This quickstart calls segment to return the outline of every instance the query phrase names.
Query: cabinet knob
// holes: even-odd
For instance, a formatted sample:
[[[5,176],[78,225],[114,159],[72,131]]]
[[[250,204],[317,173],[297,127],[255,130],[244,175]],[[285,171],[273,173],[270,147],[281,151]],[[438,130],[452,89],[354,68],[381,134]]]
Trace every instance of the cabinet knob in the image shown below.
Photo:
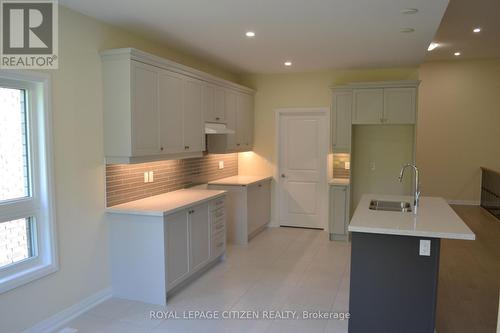
[[[219,120],[220,120],[220,117],[217,117],[214,119]]]
[[[281,174],[281,178],[286,178],[286,175],[285,174]]]
[[[162,147],[160,147],[160,150],[163,151],[165,149]]]
[[[187,150],[189,149],[189,146],[185,146],[184,149]]]
[[[240,146],[240,143],[235,144],[238,146]]]
[[[262,184],[259,184],[258,187],[262,187]]]

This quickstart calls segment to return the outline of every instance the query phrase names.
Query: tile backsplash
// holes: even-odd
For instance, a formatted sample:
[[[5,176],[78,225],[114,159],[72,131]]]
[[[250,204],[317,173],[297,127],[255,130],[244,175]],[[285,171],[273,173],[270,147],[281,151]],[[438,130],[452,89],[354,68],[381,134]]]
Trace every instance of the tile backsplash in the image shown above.
[[[233,176],[238,174],[238,156],[235,152],[234,154],[207,154],[202,157],[180,160],[173,160],[135,164],[118,164],[106,165],[106,199],[107,207],[151,196],[184,188],[188,185],[195,183],[203,183],[222,178]],[[149,183],[144,183],[144,172],[154,171],[154,181]],[[219,169],[219,161],[224,161],[224,169]]]
[[[350,170],[349,169],[345,169],[345,164],[346,162],[350,162],[350,154],[346,153],[334,153],[333,156],[333,177],[336,178],[349,178],[350,174]]]

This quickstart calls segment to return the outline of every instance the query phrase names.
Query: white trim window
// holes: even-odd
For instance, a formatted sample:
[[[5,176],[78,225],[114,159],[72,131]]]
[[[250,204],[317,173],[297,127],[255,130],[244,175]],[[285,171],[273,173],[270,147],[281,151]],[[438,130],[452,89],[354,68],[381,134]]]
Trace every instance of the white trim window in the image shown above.
[[[0,70],[0,293],[7,291],[56,271],[58,267],[55,232],[53,188],[52,153],[50,101],[50,78],[47,74],[18,71],[10,71]]]

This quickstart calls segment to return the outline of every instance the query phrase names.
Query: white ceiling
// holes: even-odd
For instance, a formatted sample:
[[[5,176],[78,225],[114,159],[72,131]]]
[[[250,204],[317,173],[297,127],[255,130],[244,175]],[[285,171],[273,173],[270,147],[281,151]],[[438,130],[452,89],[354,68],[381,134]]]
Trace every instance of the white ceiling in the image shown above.
[[[500,0],[451,0],[434,40],[436,42],[440,43],[441,46],[428,53],[426,60],[467,59],[496,58],[500,58]],[[475,34],[472,30],[476,27],[482,27],[482,32]],[[460,57],[456,57],[452,54],[457,51],[462,53]]]
[[[333,68],[388,67],[418,65],[425,59],[427,47],[438,27],[449,0],[255,0],[251,1],[229,0],[60,0],[60,3],[77,11],[98,19],[136,32],[167,43],[180,50],[191,53],[236,72],[255,73],[303,72]],[[412,16],[400,13],[406,8],[416,8],[420,11]],[[251,40],[243,35],[248,30],[256,31],[257,36]],[[414,33],[401,33],[399,29],[408,27],[415,29]],[[292,60],[293,66],[289,68],[283,66],[284,60]]]

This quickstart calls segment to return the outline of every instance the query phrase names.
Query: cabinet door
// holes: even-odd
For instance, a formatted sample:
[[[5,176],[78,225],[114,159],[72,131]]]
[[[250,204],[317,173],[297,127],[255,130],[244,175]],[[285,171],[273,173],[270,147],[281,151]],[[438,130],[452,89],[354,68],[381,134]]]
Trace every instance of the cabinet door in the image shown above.
[[[132,85],[131,89],[132,97],[132,149],[133,155],[139,156],[144,155],[154,155],[160,153],[159,116],[158,101],[158,74],[159,70],[156,67],[137,62],[132,62]]]
[[[182,77],[174,73],[166,71],[161,71],[159,75],[159,86],[160,134],[160,139],[161,149],[163,153],[178,153],[184,151],[183,132],[183,101],[182,97],[183,81]]]
[[[335,92],[333,96],[332,123],[333,134],[332,132],[333,148],[334,152],[349,152],[351,143],[351,130],[352,96],[352,92]]]
[[[252,145],[253,127],[253,109],[252,96],[245,94],[237,94],[237,110],[236,119],[237,123],[236,128],[236,139],[237,145],[240,150],[245,150],[250,149]]]
[[[237,120],[237,96],[236,92],[229,90],[225,90],[225,113],[227,125],[229,129],[235,130],[236,134],[227,134],[227,150],[234,150],[238,148],[237,135],[238,135]]]
[[[189,210],[190,238],[190,271],[192,272],[200,268],[210,260],[210,245],[211,233],[208,204],[204,204],[196,206]]]
[[[332,186],[331,189],[331,227],[330,225],[331,230],[330,232],[336,235],[347,235],[347,218],[348,214],[347,209],[347,188],[343,186]]]
[[[165,230],[166,250],[167,284],[169,290],[188,276],[189,272],[189,235],[188,214],[186,210],[170,215],[165,218]]]
[[[414,124],[416,121],[416,88],[386,88],[384,91],[384,123],[397,124]]]
[[[225,122],[225,95],[224,88],[218,87],[216,85],[215,90],[215,111],[214,109],[215,122]]]
[[[204,84],[203,87],[203,96],[202,105],[204,117],[204,121],[207,122],[215,122],[215,86],[208,84]]]
[[[383,106],[384,98],[383,89],[355,89],[353,93],[353,97],[354,102],[353,109],[353,113],[352,124],[379,124],[382,122],[383,114]]]
[[[183,96],[183,105],[184,119],[183,123],[184,145],[184,151],[189,152],[198,152],[203,150],[204,126],[202,104],[202,82],[194,79],[184,79]]]

